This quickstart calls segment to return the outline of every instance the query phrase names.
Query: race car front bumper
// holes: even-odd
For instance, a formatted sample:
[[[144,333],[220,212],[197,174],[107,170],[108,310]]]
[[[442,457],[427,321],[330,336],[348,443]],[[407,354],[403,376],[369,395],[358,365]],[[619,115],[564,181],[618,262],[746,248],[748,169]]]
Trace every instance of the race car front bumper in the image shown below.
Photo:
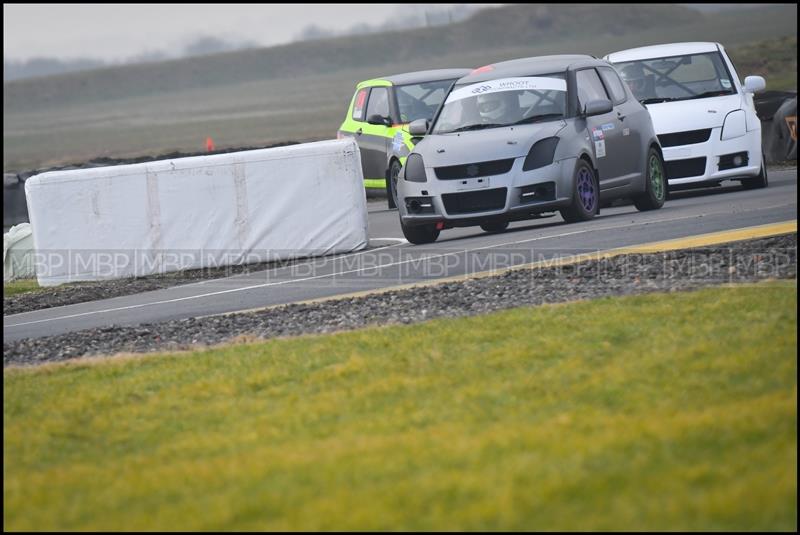
[[[444,180],[437,178],[434,168],[425,168],[427,182],[413,182],[402,179],[398,181],[398,192],[400,217],[406,226],[441,222],[443,227],[473,226],[488,220],[517,220],[528,219],[544,212],[551,212],[571,204],[573,188],[572,183],[576,158],[565,159],[531,171],[522,171],[524,157],[516,158],[509,172],[491,176]]]

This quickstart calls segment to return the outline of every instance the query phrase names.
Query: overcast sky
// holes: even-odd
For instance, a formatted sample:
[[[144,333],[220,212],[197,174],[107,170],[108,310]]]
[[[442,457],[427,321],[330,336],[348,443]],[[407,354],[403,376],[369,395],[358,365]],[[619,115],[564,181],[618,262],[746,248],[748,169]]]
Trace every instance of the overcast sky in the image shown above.
[[[4,59],[23,60],[38,57],[72,58],[87,57],[117,61],[149,51],[158,50],[172,52],[180,49],[196,37],[209,35],[231,41],[252,41],[265,46],[292,41],[302,29],[313,23],[325,29],[344,30],[358,23],[379,24],[409,8],[423,11],[434,6],[450,7],[456,4],[268,4],[262,5],[244,4],[4,4]]]

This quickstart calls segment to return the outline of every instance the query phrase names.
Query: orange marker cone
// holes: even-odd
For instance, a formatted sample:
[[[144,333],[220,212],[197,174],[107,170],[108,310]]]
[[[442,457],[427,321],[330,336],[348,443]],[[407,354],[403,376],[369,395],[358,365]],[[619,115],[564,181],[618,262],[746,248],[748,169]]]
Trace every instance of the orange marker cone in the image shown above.
[[[213,141],[211,137],[207,137],[205,143],[207,152],[210,152],[215,150],[215,146]]]

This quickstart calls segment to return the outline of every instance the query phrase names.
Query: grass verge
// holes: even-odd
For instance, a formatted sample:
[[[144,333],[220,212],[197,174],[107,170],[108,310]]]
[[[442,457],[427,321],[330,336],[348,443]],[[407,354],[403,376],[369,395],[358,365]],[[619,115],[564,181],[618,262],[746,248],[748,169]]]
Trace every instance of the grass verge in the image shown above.
[[[796,281],[690,291],[509,310],[482,316],[237,345],[189,353],[74,363],[4,371],[4,528],[8,530],[85,529],[363,530],[586,529],[796,530],[797,523],[797,440]]]
[[[37,279],[21,279],[5,283],[4,281],[3,292],[4,297],[8,297],[19,294],[39,290],[40,288],[36,280]]]

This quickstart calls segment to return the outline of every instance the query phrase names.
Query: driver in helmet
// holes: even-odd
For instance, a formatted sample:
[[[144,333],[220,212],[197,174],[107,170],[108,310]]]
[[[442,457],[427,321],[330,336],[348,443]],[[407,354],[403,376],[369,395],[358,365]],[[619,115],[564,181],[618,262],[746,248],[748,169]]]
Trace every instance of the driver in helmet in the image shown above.
[[[511,91],[500,91],[496,92],[482,94],[477,97],[477,106],[483,123],[502,124],[510,124],[518,119],[519,103],[515,92]]]
[[[432,115],[426,105],[421,101],[402,91],[396,91],[401,118],[402,123],[409,123],[414,120],[422,118],[431,119],[431,115]]]
[[[642,100],[651,96],[647,94],[647,79],[643,68],[640,64],[634,63],[622,69],[622,77],[628,85],[631,91],[638,100]]]

